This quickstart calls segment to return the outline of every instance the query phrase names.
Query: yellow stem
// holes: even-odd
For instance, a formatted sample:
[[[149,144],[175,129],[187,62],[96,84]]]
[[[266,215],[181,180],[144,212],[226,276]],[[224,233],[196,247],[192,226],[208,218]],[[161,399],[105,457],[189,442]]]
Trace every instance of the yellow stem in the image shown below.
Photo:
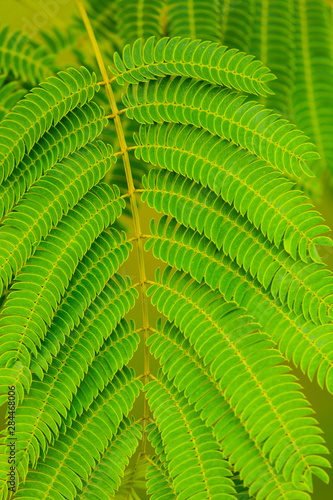
[[[141,236],[142,235],[133,179],[128,153],[128,149],[115,98],[111,85],[108,81],[108,77],[105,65],[93,30],[82,0],[76,0],[77,5],[84,23],[92,45],[105,86],[115,125],[122,155],[128,190],[132,212],[134,226],[134,230],[138,246],[138,257],[139,273],[141,285],[143,317],[144,339],[144,363],[145,383],[148,383],[149,365],[149,353],[146,344],[149,334],[148,303],[146,293],[146,274],[144,258],[143,244]],[[144,402],[144,423],[143,434],[142,453],[145,454],[146,448],[146,434],[145,429],[149,411],[147,399],[145,397]]]

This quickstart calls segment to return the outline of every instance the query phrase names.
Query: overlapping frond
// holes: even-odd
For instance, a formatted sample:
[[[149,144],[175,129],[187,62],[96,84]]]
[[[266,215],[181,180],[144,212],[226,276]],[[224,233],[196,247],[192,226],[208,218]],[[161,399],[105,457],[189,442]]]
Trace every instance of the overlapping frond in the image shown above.
[[[132,43],[139,39],[145,40],[152,36],[159,36],[161,32],[161,28],[160,21],[163,4],[163,0],[116,0],[115,4],[118,23],[119,34],[122,40],[126,40],[127,43]]]
[[[327,464],[327,460],[317,455],[327,451],[315,426],[303,433],[302,417],[310,416],[312,411],[303,395],[288,383],[287,367],[281,364],[283,357],[273,348],[273,343],[244,312],[231,302],[225,302],[219,294],[211,290],[204,284],[199,285],[187,275],[177,271],[173,273],[167,267],[162,276],[149,290],[152,302],[169,320],[174,322],[191,344],[204,366],[208,366],[222,393],[235,406],[251,437],[255,437],[257,443],[263,443],[263,449],[275,463],[276,470],[281,473],[286,481],[291,481],[297,489],[311,489],[311,472],[323,478],[325,474],[318,466]],[[297,424],[294,420],[297,414],[300,420]],[[279,373],[279,386],[275,380]],[[295,435],[290,431],[295,429]]]
[[[265,162],[228,142],[200,129],[194,129],[190,126],[161,124],[148,127],[141,127],[136,150],[137,156],[152,164],[178,173],[207,187],[226,202],[233,205],[240,214],[247,217],[253,225],[258,228],[278,249],[282,241],[285,251],[296,259],[298,255],[305,263],[310,256],[314,261],[321,262],[315,245],[332,245],[332,240],[319,234],[329,231],[328,226],[319,224],[323,219],[306,196],[300,191],[295,190],[293,184]]]
[[[3,296],[0,308],[0,402],[6,402],[8,386],[15,386],[16,498],[24,500],[139,500],[145,489],[152,500],[310,500],[314,475],[327,483],[327,449],[312,410],[286,361],[291,361],[333,394],[333,277],[321,261],[318,246],[333,246],[322,217],[298,187],[313,181],[312,162],[316,162],[325,149],[329,106],[309,128],[301,126],[308,110],[319,105],[329,86],[325,78],[318,84],[317,65],[328,61],[325,29],[317,43],[313,34],[328,15],[322,4],[314,6],[312,0],[298,0],[294,2],[170,0],[87,0],[88,16],[83,2],[77,2],[83,19],[66,32],[56,30],[42,34],[51,57],[36,44],[4,29],[0,35],[0,89],[4,115],[0,123],[0,245],[0,282]],[[53,77],[55,56],[77,44],[79,62],[82,58],[85,25],[101,72],[100,78],[85,67],[61,71]],[[297,128],[286,120],[293,72],[292,35],[295,16],[297,51],[307,48],[296,63],[299,81],[294,83],[293,105],[298,114]],[[8,462],[3,459],[11,439],[10,431],[0,438],[0,500],[8,500]],[[162,216],[157,223],[152,219],[148,236],[140,214],[139,191],[143,202]],[[167,266],[153,279],[143,253],[150,251]],[[127,260],[135,248],[138,259],[138,280],[126,276]],[[132,214],[133,236],[128,239],[119,217]],[[152,328],[149,301],[164,317]],[[133,356],[142,357],[143,372],[137,376],[131,367]],[[132,320],[139,296],[142,303],[142,326]],[[26,88],[42,81],[22,98],[15,82],[2,84],[16,80]],[[108,77],[104,55],[112,49],[114,62]]]
[[[122,48],[124,42],[121,37],[119,32],[118,17],[118,0],[87,0],[86,4],[87,12],[95,33],[98,39],[99,44],[106,43],[109,51],[110,49],[110,42],[117,51]],[[77,17],[75,26],[82,34],[86,35],[86,29],[82,21],[81,17]]]
[[[295,5],[295,35],[296,39],[295,62],[295,76],[292,97],[292,109],[294,122],[307,134],[316,145],[320,154],[321,160],[312,165],[318,176],[324,167],[332,173],[333,165],[333,69],[333,60],[330,41],[331,35],[331,26],[323,0],[319,2],[311,0],[296,0]]]
[[[151,37],[143,45],[142,40],[138,40],[134,43],[132,49],[129,44],[124,47],[122,57],[116,52],[114,56],[114,66],[109,68],[115,76],[116,80],[119,84],[144,82],[168,75],[182,75],[219,85],[237,89],[249,93],[262,95],[271,92],[266,83],[275,78],[265,66],[259,61],[250,56],[236,50],[210,42],[178,37],[169,38],[165,37],[155,42],[155,38]]]
[[[17,275],[16,280],[5,304],[0,321],[0,326],[2,342],[1,359],[2,366],[7,366],[8,377],[17,376],[23,366],[29,366],[30,360],[30,353],[36,353],[36,347],[45,336],[47,327],[51,322],[55,309],[66,289],[78,263],[90,247],[95,238],[119,216],[125,201],[117,199],[117,194],[109,186],[101,184],[92,189],[59,223],[40,244],[37,250]]]
[[[3,122],[2,150],[5,154],[2,165],[8,167],[11,173],[2,185],[2,214],[6,214],[0,229],[2,246],[1,267],[1,284],[6,288],[15,279],[2,311],[1,317],[3,348],[1,352],[1,364],[3,371],[2,389],[11,382],[17,384],[19,398],[23,399],[23,391],[29,389],[31,382],[30,362],[32,354],[36,355],[54,315],[79,262],[99,235],[120,216],[125,204],[124,200],[119,198],[119,190],[100,182],[110,168],[115,159],[111,148],[100,142],[88,143],[101,133],[105,121],[101,108],[90,101],[96,89],[95,78],[86,71],[71,70],[60,77],[53,77],[15,106]],[[21,113],[31,110],[26,117]]]
[[[231,48],[235,48],[250,54],[253,53],[249,49],[251,37],[254,27],[255,9],[256,0],[240,0],[236,1],[230,0],[220,0],[221,17],[220,40],[221,43]]]
[[[133,307],[137,292],[131,285],[128,279],[124,279],[117,274],[114,280],[109,279],[128,256],[130,245],[124,241],[124,237],[113,230],[111,234],[104,232],[93,244],[77,268],[58,310],[45,336],[43,343],[31,365],[32,372],[36,372],[42,381],[35,379],[24,388],[30,393],[18,407],[16,414],[16,424],[18,435],[17,447],[20,451],[16,458],[16,466],[23,480],[27,475],[29,463],[34,467],[41,453],[45,453],[49,444],[57,437],[65,419],[66,426],[70,425],[72,420],[89,408],[93,401],[118,371],[126,365],[137,348],[139,338],[134,329],[134,324],[121,319]],[[7,463],[4,472],[1,476],[6,474]]]
[[[65,343],[66,337],[70,337],[71,330],[80,323],[86,311],[114,274],[127,259],[132,248],[131,244],[127,242],[125,237],[114,230],[102,231],[82,260],[80,261],[54,316],[52,322],[36,355],[32,354],[31,369],[42,379],[44,369],[45,373],[52,360],[52,356],[56,357],[61,345]]]
[[[23,88],[19,88],[19,83],[14,81],[6,83],[7,74],[2,74],[4,75],[0,75],[0,122],[4,117],[11,109],[16,103],[19,100],[23,97],[26,92]]]
[[[249,488],[251,496],[257,494],[259,498],[265,498],[269,496],[279,495],[283,498],[288,498],[287,492],[296,492],[296,488],[274,469],[274,463],[264,451],[260,442],[250,433],[237,410],[237,406],[233,407],[232,398],[224,398],[219,384],[214,378],[209,367],[209,362],[204,366],[201,359],[191,344],[174,324],[168,322],[162,327],[159,321],[157,330],[150,339],[150,348],[153,355],[159,358],[162,365],[162,371],[179,391],[183,391],[187,399],[199,413],[202,419],[214,434],[224,452],[236,471],[240,471],[240,475],[243,481]],[[295,377],[284,375],[285,381],[289,383],[289,387],[298,390],[300,386],[295,381]],[[157,451],[161,454],[161,446],[157,441],[160,437],[155,435],[152,443]],[[275,375],[279,376],[284,373],[284,368],[275,370]],[[315,420],[310,417],[306,420],[308,424],[314,424]],[[231,441],[238,444],[233,450],[230,445]],[[162,461],[165,453],[162,445]],[[309,498],[308,494],[304,494],[303,498]],[[236,489],[239,484],[236,480]]]
[[[291,114],[291,94],[294,81],[295,48],[294,37],[295,35],[294,30],[295,8],[293,0],[280,0],[276,2],[271,2],[268,0],[261,0],[256,2],[256,9],[253,22],[253,31],[248,51],[270,68],[271,72],[278,78],[271,83],[270,87],[274,91],[274,95],[260,98],[260,102],[270,109],[293,121]],[[301,130],[305,131],[300,122],[297,124]]]
[[[0,274],[3,287],[7,287],[13,277],[22,267],[33,253],[34,249],[59,221],[71,209],[102,179],[109,168],[113,159],[112,150],[106,148],[103,143],[97,143],[97,145],[91,144],[85,147],[50,170],[34,185],[2,222],[3,224],[0,230],[0,236],[3,246],[3,253],[1,257]]]
[[[134,323],[128,324],[125,320],[115,329],[115,334],[107,338],[95,359],[91,363],[85,377],[80,385],[72,403],[74,409],[72,413],[81,414],[83,410],[88,408],[98,394],[98,390],[102,390],[106,385],[109,377],[114,375],[117,370],[128,364],[136,350],[139,340],[139,336],[134,330]],[[136,296],[131,289],[125,291],[124,296],[119,296],[123,303],[121,306],[123,310],[119,309],[114,316],[116,316],[124,312],[126,313],[133,307]],[[108,306],[111,311],[115,303],[109,303]],[[114,306],[118,306],[117,300]]]
[[[179,499],[191,498],[214,499],[235,499],[233,484],[229,477],[231,473],[229,469],[229,465],[223,458],[216,440],[193,407],[188,402],[182,393],[177,391],[168,380],[166,375],[149,383],[146,388],[149,403],[162,438],[168,465],[168,469],[174,492]]]
[[[138,500],[143,492],[144,495],[146,488],[146,478],[148,461],[146,456],[140,454],[133,465],[128,467],[125,470],[121,483],[117,492],[113,498],[115,500]]]
[[[127,418],[125,418],[120,424],[118,429],[100,460],[97,466],[89,477],[87,481],[83,482],[83,489],[76,495],[75,500],[89,500],[93,496],[102,500],[110,500],[110,495],[114,496],[117,491],[115,498],[119,500],[126,498],[126,500],[132,500],[131,493],[127,494],[126,487],[126,475],[125,468],[128,464],[129,460],[134,453],[138,445],[138,442],[142,435],[140,425]],[[121,477],[125,483],[124,491],[126,496],[122,496]]]
[[[112,451],[112,439],[116,439],[117,433],[122,421],[128,414],[138,394],[141,384],[135,377],[133,370],[124,369],[116,374],[112,380],[98,396],[89,408],[82,415],[72,422],[71,426],[61,433],[54,446],[49,448],[44,460],[39,460],[36,471],[29,471],[25,484],[16,492],[17,498],[32,499],[38,490],[39,500],[58,499],[63,498],[75,500],[77,493],[77,489],[82,491],[84,487],[84,481],[88,481],[92,472],[106,453],[109,447]]]
[[[282,249],[278,249],[268,242],[264,237],[248,220],[237,213],[233,208],[218,197],[210,190],[180,175],[169,172],[151,170],[148,178],[144,183],[145,190],[143,194],[143,200],[158,211],[171,215],[179,222],[194,229],[203,234],[215,244],[217,248],[234,260],[262,284],[266,290],[269,289],[274,297],[278,298],[292,310],[319,324],[326,324],[333,313],[331,306],[333,299],[333,276],[324,266],[316,263],[304,263],[300,259],[295,260]]]
[[[151,500],[157,500],[162,497],[166,500],[171,500],[175,498],[175,494],[170,478],[168,470],[164,463],[160,460],[153,457],[150,461],[150,465],[148,468],[146,477],[147,479],[147,491],[150,495]]]
[[[55,125],[70,111],[77,107],[81,107],[92,99],[98,87],[96,83],[96,75],[89,73],[84,67],[79,71],[73,68],[65,72],[59,72],[57,77],[49,77],[46,81],[35,88],[8,113],[0,125],[0,158],[1,162],[0,175],[1,182],[7,178],[22,159],[25,153],[29,153],[36,142],[40,139],[42,135]]]
[[[92,101],[70,112],[56,125],[51,127],[33,147],[29,153],[24,155],[22,159],[9,177],[0,185],[0,218],[4,217],[23,196],[25,192],[31,188],[42,176],[45,173],[65,158],[84,146],[89,142],[94,140],[101,133],[106,122],[103,110]]]
[[[133,325],[129,326],[125,319],[117,325],[121,318],[121,311],[117,311],[114,317],[111,316],[110,310],[118,300],[122,300],[134,291],[125,288],[118,299],[114,291],[119,289],[119,284],[111,282],[106,288],[100,299],[105,307],[91,307],[87,314],[91,316],[90,321],[82,321],[67,340],[49,368],[42,381],[35,379],[32,384],[29,393],[18,407],[16,414],[16,423],[18,435],[16,465],[22,481],[27,477],[29,463],[34,468],[39,457],[45,453],[50,445],[58,435],[64,418],[67,428],[74,419],[88,409],[97,396],[113,378],[117,372],[123,368],[133,356],[138,344],[138,336],[133,330]],[[98,332],[98,327],[103,322],[105,326],[103,332]]]
[[[220,39],[219,35],[220,31],[219,0],[211,0],[209,3],[204,0],[167,0],[169,24],[169,29],[171,36],[189,37],[193,40],[199,39],[204,40],[210,40],[217,43]]]
[[[189,274],[200,283],[203,279],[213,290],[219,290],[228,301],[235,301],[239,307],[245,308],[271,337],[283,354],[306,372],[311,380],[316,376],[318,382],[321,387],[326,386],[329,392],[333,393],[333,332],[332,323],[328,323],[325,327],[292,312],[287,305],[282,305],[280,297],[275,297],[261,286],[259,282],[222,252],[217,250],[216,246],[207,238],[199,234],[190,228],[176,224],[174,219],[168,221],[165,215],[160,220],[156,229],[154,221],[151,225],[152,237],[146,244],[146,249],[153,248],[154,256],[174,267]]]
[[[195,82],[189,78],[173,77],[166,77],[156,81],[151,81],[147,83],[140,83],[136,86],[129,86],[124,102],[128,115],[141,123],[168,122],[188,124],[208,131],[254,153],[273,167],[291,177],[296,176],[313,175],[307,166],[306,161],[318,158],[318,154],[305,135],[285,120],[267,110],[261,105],[253,101],[248,101],[244,95],[201,82]]]
[[[11,72],[15,78],[19,79],[24,82],[28,82],[32,85],[35,85],[53,73],[54,70],[53,61],[55,57],[42,46],[36,48],[30,43],[26,36],[22,35],[20,31],[10,33],[8,25],[0,31],[0,71],[6,73]]]

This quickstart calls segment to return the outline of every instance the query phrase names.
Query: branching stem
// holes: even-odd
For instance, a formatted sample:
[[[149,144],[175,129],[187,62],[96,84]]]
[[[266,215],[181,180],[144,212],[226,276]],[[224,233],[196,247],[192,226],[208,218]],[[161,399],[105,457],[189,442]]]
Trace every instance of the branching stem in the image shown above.
[[[126,141],[114,94],[109,81],[105,65],[94,33],[92,27],[82,0],[76,0],[77,5],[91,42],[105,86],[106,91],[115,125],[120,146],[120,151],[122,156],[130,200],[133,219],[134,229],[138,247],[138,259],[139,273],[141,285],[144,338],[144,362],[145,384],[149,380],[148,376],[149,372],[149,352],[146,344],[149,334],[148,303],[146,292],[146,272],[144,258],[143,242],[141,236],[142,235],[134,184],[130,163]],[[149,413],[148,403],[145,397],[144,402],[144,424],[143,432],[142,453],[145,454],[147,438],[145,428]]]

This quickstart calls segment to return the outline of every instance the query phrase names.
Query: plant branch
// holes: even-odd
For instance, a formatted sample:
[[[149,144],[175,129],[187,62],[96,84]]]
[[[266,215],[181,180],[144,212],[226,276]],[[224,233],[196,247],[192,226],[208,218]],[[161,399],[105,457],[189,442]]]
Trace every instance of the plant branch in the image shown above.
[[[76,0],[77,5],[91,42],[97,61],[102,77],[105,83],[105,87],[116,129],[122,155],[131,207],[132,211],[135,235],[137,239],[138,251],[138,261],[141,286],[144,336],[144,373],[149,374],[149,352],[146,344],[149,334],[148,303],[146,292],[146,272],[144,258],[144,253],[141,228],[133,178],[131,168],[126,141],[114,94],[108,79],[106,68],[94,33],[92,27],[82,0]],[[149,411],[148,403],[145,397],[144,402],[144,422],[146,422],[148,417]],[[144,454],[146,450],[146,442],[147,438],[144,425],[143,434],[142,453]],[[146,376],[146,384],[148,381],[148,376]]]

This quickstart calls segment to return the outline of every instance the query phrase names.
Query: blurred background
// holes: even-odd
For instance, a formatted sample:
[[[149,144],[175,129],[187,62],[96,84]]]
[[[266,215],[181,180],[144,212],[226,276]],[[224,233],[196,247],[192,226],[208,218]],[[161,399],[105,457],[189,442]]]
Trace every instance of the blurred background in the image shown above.
[[[69,19],[72,15],[77,13],[74,0],[25,0],[0,0],[1,24],[9,24],[12,29],[22,30],[38,44],[40,40],[38,33],[39,29],[47,31],[52,26],[65,29]],[[328,448],[333,452],[333,396],[319,387],[315,381],[311,384],[300,370],[294,370],[302,385],[306,396],[314,409],[316,417],[323,431]],[[321,212],[329,226],[333,228],[333,188],[327,178],[324,183],[324,191],[315,201],[317,209]],[[328,500],[333,499],[333,473],[330,472],[331,480],[329,486],[315,479],[313,500]],[[134,256],[126,264],[122,270],[123,273],[129,275],[134,283],[139,280],[136,265],[136,260]],[[321,249],[322,259],[333,272],[333,249],[326,247]],[[80,41],[79,49],[84,51],[87,59],[92,60],[93,56],[88,38],[84,36]],[[153,213],[146,207],[141,207],[144,233],[148,233],[149,227],[148,223]],[[146,260],[147,268],[151,278],[159,264],[149,255]],[[70,53],[62,55],[64,65],[71,65]],[[138,355],[133,366],[138,372],[141,368],[140,361],[142,356]],[[136,307],[136,322],[140,325],[141,317],[141,307]],[[150,316],[154,322],[158,316],[157,312],[151,309]],[[1,428],[3,428],[5,408],[1,408]],[[142,400],[136,406],[137,415],[140,416]],[[293,121],[292,116],[288,118]],[[111,62],[106,59],[106,63]]]

